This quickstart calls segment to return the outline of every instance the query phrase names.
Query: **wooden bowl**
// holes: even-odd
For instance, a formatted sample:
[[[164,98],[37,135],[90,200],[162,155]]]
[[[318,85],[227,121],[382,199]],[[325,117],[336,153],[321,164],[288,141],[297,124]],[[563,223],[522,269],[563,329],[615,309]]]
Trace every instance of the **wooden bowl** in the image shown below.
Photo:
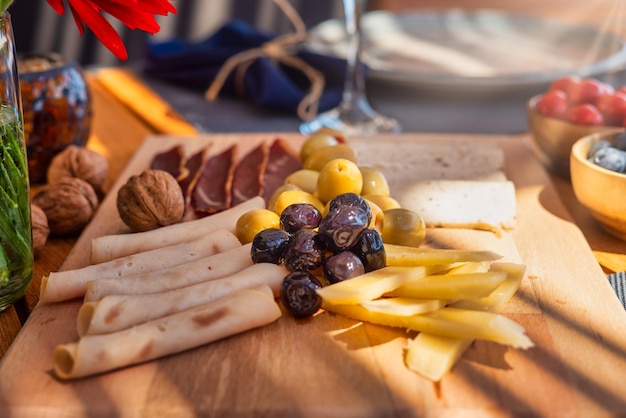
[[[626,174],[616,172],[606,169],[588,161],[587,157],[589,150],[593,143],[602,140],[613,142],[614,138],[624,131],[620,129],[613,129],[613,131],[591,134],[580,139],[572,147],[570,162],[572,186],[577,199],[601,225],[607,232],[614,236],[626,241]]]
[[[527,104],[527,117],[530,130],[532,134],[534,149],[536,154],[547,169],[563,178],[570,178],[570,157],[571,149],[574,143],[581,138],[595,133],[608,131],[617,129],[617,127],[580,125],[571,123],[560,119],[546,116],[538,112],[535,107],[541,95],[538,95],[531,98]]]

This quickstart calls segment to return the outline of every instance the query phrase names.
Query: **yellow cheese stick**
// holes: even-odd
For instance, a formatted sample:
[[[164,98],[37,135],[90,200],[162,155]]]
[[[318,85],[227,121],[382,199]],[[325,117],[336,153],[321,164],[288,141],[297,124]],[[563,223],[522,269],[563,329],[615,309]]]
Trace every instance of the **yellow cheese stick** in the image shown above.
[[[386,295],[389,296],[437,299],[470,299],[479,298],[487,296],[493,292],[497,286],[503,282],[507,276],[505,271],[491,271],[480,273],[458,273],[427,276],[419,280],[416,280],[401,286]]]
[[[517,348],[527,349],[533,346],[532,342],[525,334],[524,328],[515,322],[503,316],[493,313],[446,307],[436,311],[422,315],[402,316],[371,312],[360,305],[336,305],[323,301],[322,307],[327,310],[359,320],[376,324],[404,328],[449,337],[464,339],[482,339],[495,342]]]
[[[407,267],[395,267],[397,266],[386,267],[364,274],[354,278],[336,283],[322,288],[317,291],[320,296],[329,303],[336,304],[357,304],[361,302],[375,299],[386,293],[391,291],[413,280],[422,278],[430,274],[449,269],[451,266],[440,265],[435,266]]]
[[[424,377],[434,381],[439,381],[452,367],[470,345],[474,339],[463,339],[446,337],[422,332],[416,338],[409,342],[405,357],[405,361],[408,367]],[[505,306],[518,289],[526,270],[523,265],[507,263],[494,263],[490,269],[494,271],[507,271],[507,278],[494,292],[487,297],[476,300],[465,300],[456,302],[454,306],[461,308],[498,312]]]
[[[386,255],[386,262],[387,266],[415,266],[447,264],[470,262],[495,261],[503,257],[491,251],[458,250],[454,249],[445,249],[419,248],[389,244],[384,244]]]
[[[434,311],[443,307],[449,302],[448,300],[438,299],[420,299],[405,297],[391,297],[361,302],[362,306],[371,312],[376,312],[393,315],[406,316],[421,314]]]

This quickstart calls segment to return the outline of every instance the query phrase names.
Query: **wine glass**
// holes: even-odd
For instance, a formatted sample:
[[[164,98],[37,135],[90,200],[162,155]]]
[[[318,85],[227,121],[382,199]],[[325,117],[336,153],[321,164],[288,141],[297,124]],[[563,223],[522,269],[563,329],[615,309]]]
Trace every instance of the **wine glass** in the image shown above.
[[[361,58],[362,46],[361,18],[366,5],[366,0],[343,0],[347,36],[348,40],[346,77],[341,102],[337,107],[325,112],[310,120],[303,122],[300,126],[300,132],[304,134],[311,134],[324,127],[341,131],[346,135],[371,135],[379,133],[395,133],[401,130],[399,123],[394,119],[381,114],[372,108],[366,96],[364,70]]]

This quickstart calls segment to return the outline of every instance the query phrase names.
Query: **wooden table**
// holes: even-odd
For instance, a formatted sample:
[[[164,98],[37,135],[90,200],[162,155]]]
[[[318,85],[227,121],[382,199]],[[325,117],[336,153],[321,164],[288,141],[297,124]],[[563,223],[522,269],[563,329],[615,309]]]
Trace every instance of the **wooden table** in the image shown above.
[[[161,132],[165,128],[147,124],[119,100],[105,85],[112,85],[108,75],[104,82],[92,75],[88,78],[93,97],[94,115],[93,128],[88,147],[105,155],[109,162],[109,175],[105,186],[105,190],[112,185],[147,135]],[[32,284],[25,297],[14,306],[0,313],[0,355],[4,354],[20,330],[22,325],[38,301],[40,280],[42,276],[59,269],[72,249],[77,237],[50,238],[44,250],[36,257]],[[606,234],[577,201],[569,182],[558,177],[550,176],[564,204],[594,250],[626,254],[626,244]],[[124,138],[124,141],[117,141],[116,138]]]
[[[514,351],[508,353],[510,365],[513,371],[521,374],[515,379],[517,390],[516,395],[521,394],[528,396],[538,390],[526,391],[523,377],[537,379],[536,375],[540,370],[532,368],[537,367],[547,371],[546,377],[550,382],[541,382],[541,387],[545,384],[557,392],[568,396],[556,400],[543,398],[535,400],[517,398],[511,394],[506,394],[506,386],[502,391],[496,390],[499,402],[518,402],[519,404],[512,405],[512,409],[527,410],[524,402],[543,411],[554,409],[558,411],[567,409],[570,402],[581,403],[581,411],[588,410],[587,396],[574,399],[579,390],[578,386],[593,389],[589,396],[591,403],[599,404],[618,405],[622,411],[625,407],[618,396],[624,392],[620,389],[616,395],[611,391],[582,380],[590,376],[596,376],[596,366],[587,362],[581,364],[576,375],[568,375],[572,371],[567,366],[577,360],[573,352],[563,353],[563,358],[556,358],[552,351],[561,353],[555,348],[560,342],[573,340],[581,342],[582,351],[587,353],[584,358],[591,358],[589,347],[603,352],[602,358],[596,359],[602,364],[609,361],[616,365],[616,358],[621,359],[620,355],[624,350],[611,353],[611,347],[615,347],[618,333],[608,333],[602,324],[588,323],[585,315],[575,308],[588,299],[589,292],[581,292],[580,287],[590,286],[583,283],[577,283],[575,287],[579,290],[575,297],[569,299],[567,287],[559,287],[565,298],[546,298],[545,289],[555,283],[550,280],[540,280],[542,274],[546,277],[563,275],[562,270],[574,275],[578,273],[577,266],[586,268],[585,274],[599,276],[599,271],[587,249],[580,263],[573,254],[562,254],[574,263],[565,266],[545,258],[546,251],[554,251],[553,238],[545,241],[536,238],[543,236],[545,223],[557,223],[559,232],[564,232],[563,240],[574,241],[586,248],[583,238],[567,219],[571,215],[585,232],[587,239],[595,249],[625,253],[626,243],[620,242],[604,234],[577,203],[567,182],[554,178],[552,179],[557,186],[561,199],[569,209],[570,214],[566,213],[565,207],[554,197],[554,192],[545,175],[528,151],[524,150],[523,157],[509,167],[511,178],[524,179],[521,198],[525,207],[533,210],[523,212],[520,222],[524,227],[512,233],[515,240],[524,245],[523,259],[528,260],[529,274],[526,292],[537,286],[536,291],[544,295],[540,300],[543,314],[549,313],[549,318],[544,325],[540,316],[533,314],[537,309],[535,305],[519,306],[520,312],[513,311],[509,313],[532,322],[533,327],[527,327],[532,338],[541,339],[542,345],[527,357],[520,352]],[[198,386],[182,384],[190,381],[184,370],[180,370],[174,358],[164,363],[151,363],[144,367],[140,367],[127,373],[113,374],[78,385],[63,385],[56,382],[45,389],[39,386],[45,386],[48,376],[41,375],[41,362],[45,363],[44,369],[48,370],[49,364],[45,356],[32,355],[49,343],[50,337],[58,332],[60,324],[47,323],[42,316],[42,310],[37,309],[27,327],[28,332],[20,334],[21,345],[16,343],[16,347],[24,348],[25,355],[21,356],[22,350],[13,350],[6,356],[6,360],[20,358],[16,361],[7,361],[4,365],[5,377],[13,377],[5,382],[16,382],[16,391],[20,393],[20,399],[14,402],[18,405],[30,404],[35,397],[40,401],[47,396],[58,408],[67,395],[69,404],[63,404],[62,408],[68,408],[66,414],[70,414],[84,406],[88,409],[84,412],[110,411],[118,406],[128,407],[131,411],[139,404],[146,416],[150,416],[150,412],[165,412],[159,409],[168,405],[182,407],[187,398],[177,399],[183,403],[177,404],[176,391],[158,392],[172,384],[193,399],[194,388],[200,389],[203,394],[218,393],[217,388],[208,388],[202,385]],[[110,187],[117,176],[121,174],[147,135],[156,131],[138,118],[104,87],[102,80],[91,77],[90,82],[93,91],[96,117],[93,135],[88,146],[106,155],[111,162],[111,172],[107,186]],[[51,240],[47,248],[37,260],[37,276],[24,304],[17,307],[27,312],[36,304],[40,275],[60,268],[66,256],[70,257],[67,264],[73,264],[69,261],[81,252],[84,257],[85,249],[72,251],[73,239]],[[416,380],[395,379],[396,376],[404,376],[405,371],[403,367],[397,368],[400,362],[396,362],[393,370],[381,372],[384,380],[395,389],[389,392],[391,401],[381,394],[388,389],[368,387],[363,393],[378,393],[372,403],[389,409],[389,401],[398,413],[404,404],[412,406],[419,403],[419,399],[404,396],[414,392]],[[240,359],[236,350],[230,349],[227,340],[212,356],[218,356],[220,362],[225,361],[224,365],[237,364],[245,369],[246,361]],[[519,136],[500,136],[500,140],[508,155],[515,154],[523,147],[527,135]],[[387,346],[385,342],[392,337],[378,328],[377,333],[373,333],[366,338],[374,338],[373,344],[376,346],[375,355],[385,359]],[[319,338],[324,331],[325,321],[316,321],[307,338]],[[619,311],[616,301],[607,301],[612,295],[607,285],[602,287],[602,300],[610,302],[611,312]],[[228,370],[215,370],[210,373],[208,369],[195,376],[196,380],[214,373],[228,376]],[[325,364],[333,363],[333,367],[342,367],[342,373],[349,373],[350,366],[337,364],[337,357],[332,361],[325,359]],[[616,382],[622,374],[614,371],[606,373],[607,382]],[[10,324],[14,317],[10,310],[0,315],[2,322]],[[15,372],[24,369],[30,369],[31,362],[24,361],[23,357],[31,359],[36,373]],[[133,375],[136,386],[125,388],[126,377]],[[507,369],[506,365],[499,364],[498,370],[494,370],[495,375],[506,373]],[[545,336],[540,337],[547,332],[558,337],[552,342],[546,342]],[[461,374],[466,373],[476,364],[465,362]],[[260,389],[252,380],[245,382],[246,392],[253,387]],[[600,337],[603,344],[608,344],[608,348],[589,344],[589,340],[593,340],[595,345]],[[542,186],[551,197],[546,201],[541,200]],[[66,309],[74,309],[76,304],[59,305],[60,312]],[[572,323],[586,332],[571,332]],[[184,357],[189,361],[200,352],[191,352]],[[443,385],[445,396],[451,396],[447,384]],[[481,345],[473,354],[478,356],[485,346]],[[354,377],[354,381],[366,382],[358,379],[364,377],[357,373]],[[484,378],[479,384],[483,388],[489,386]],[[556,377],[563,377],[564,381],[559,383],[552,380]],[[212,384],[221,385],[224,381],[213,379]],[[455,396],[471,396],[464,392],[456,392]],[[233,358],[220,357],[225,353],[231,353]],[[605,312],[601,302],[598,307],[598,312]],[[239,392],[230,385],[228,390],[234,393]],[[370,352],[355,353],[360,358],[365,353],[369,356]],[[284,387],[285,397],[292,393]],[[33,397],[30,391],[34,388],[37,395]],[[249,338],[254,339],[258,334],[252,333]],[[103,391],[106,392],[106,399],[102,399]],[[270,408],[266,401],[262,407]],[[368,383],[377,382],[380,376]],[[418,405],[419,408],[427,408],[427,405]],[[397,348],[397,344],[393,344],[388,347]],[[19,325],[13,325],[15,330],[19,329]],[[593,329],[594,333],[588,333],[588,329]],[[14,379],[17,375],[25,379]],[[146,382],[157,382],[147,386]],[[423,385],[424,381],[418,381],[419,385]],[[69,401],[70,397],[78,402]],[[15,400],[12,396],[6,400]],[[269,409],[259,409],[259,411],[266,411]],[[116,140],[124,137],[124,141]],[[548,210],[542,206],[547,204]],[[533,293],[525,293],[530,297]],[[63,331],[70,327],[62,327]],[[40,343],[47,339],[48,343]],[[8,339],[6,346],[11,343]],[[561,321],[564,317],[568,321]],[[328,384],[338,382],[324,382]],[[594,335],[601,336],[597,339]],[[376,369],[378,374],[381,369]],[[453,379],[458,379],[458,374]],[[560,250],[554,253],[564,252]],[[298,391],[294,389],[294,395]],[[397,406],[394,402],[400,402]],[[103,409],[91,409],[98,407]],[[622,370],[621,366],[616,369]],[[375,409],[368,412],[373,413]]]

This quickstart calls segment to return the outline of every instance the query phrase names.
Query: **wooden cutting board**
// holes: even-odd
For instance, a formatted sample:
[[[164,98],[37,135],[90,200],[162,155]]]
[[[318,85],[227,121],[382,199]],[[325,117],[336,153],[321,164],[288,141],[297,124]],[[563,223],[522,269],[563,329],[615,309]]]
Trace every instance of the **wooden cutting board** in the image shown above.
[[[36,308],[0,364],[0,416],[72,416],[306,416],[317,417],[418,416],[566,416],[595,417],[626,414],[626,315],[605,278],[581,232],[572,223],[542,167],[537,164],[524,137],[488,137],[498,142],[506,154],[506,175],[517,184],[518,213],[517,228],[499,238],[488,232],[461,230],[430,230],[432,238],[442,245],[460,248],[490,249],[501,253],[506,259],[527,264],[527,275],[520,290],[503,313],[521,323],[536,346],[523,352],[487,342],[475,342],[448,376],[435,385],[405,369],[402,350],[412,333],[358,322],[326,312],[299,322],[287,316],[266,327],[156,361],[73,382],[60,382],[52,375],[52,354],[56,345],[76,340],[75,319],[81,300]],[[146,140],[111,191],[65,263],[63,270],[87,265],[92,237],[118,232],[124,229],[115,209],[116,191],[129,175],[141,172],[155,152],[167,149],[178,141],[193,149],[213,143],[212,153],[236,141],[246,148],[275,135],[217,135],[191,138],[155,137]],[[438,138],[449,140],[487,140],[483,137],[404,134],[398,137],[380,138],[390,143]],[[299,135],[281,135],[299,144]]]

